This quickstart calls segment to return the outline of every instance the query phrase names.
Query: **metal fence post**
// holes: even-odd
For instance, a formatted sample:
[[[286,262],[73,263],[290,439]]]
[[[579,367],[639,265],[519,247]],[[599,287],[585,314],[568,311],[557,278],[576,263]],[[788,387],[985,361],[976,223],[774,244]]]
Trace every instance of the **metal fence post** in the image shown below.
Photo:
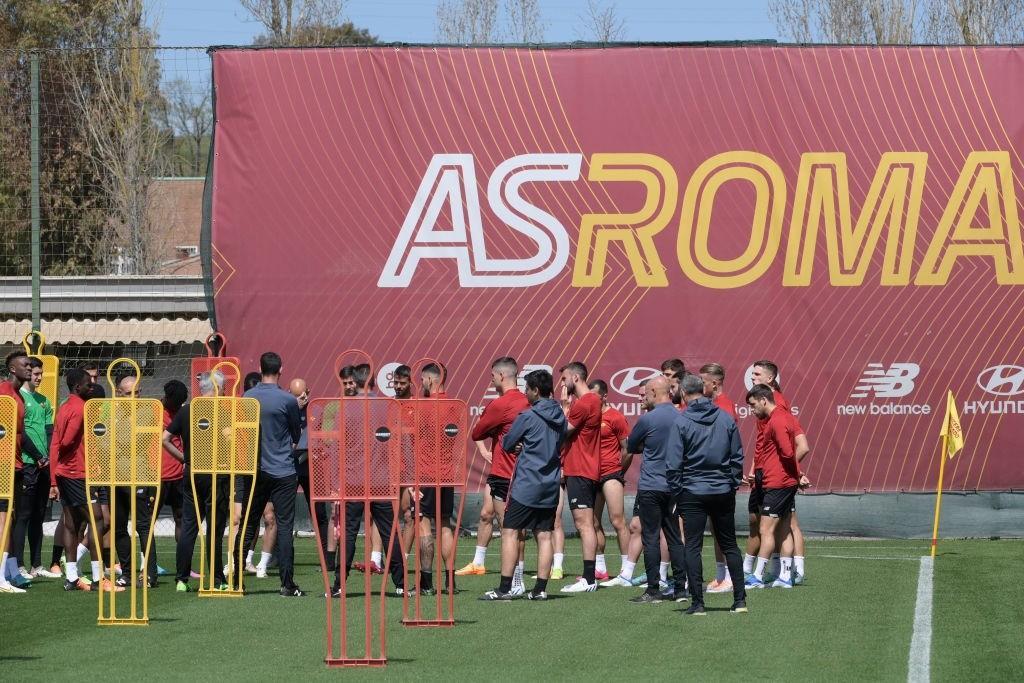
[[[31,100],[31,251],[32,299],[32,329],[41,331],[41,308],[40,304],[41,288],[41,260],[40,209],[40,141],[39,118],[39,53],[33,51],[30,56]]]

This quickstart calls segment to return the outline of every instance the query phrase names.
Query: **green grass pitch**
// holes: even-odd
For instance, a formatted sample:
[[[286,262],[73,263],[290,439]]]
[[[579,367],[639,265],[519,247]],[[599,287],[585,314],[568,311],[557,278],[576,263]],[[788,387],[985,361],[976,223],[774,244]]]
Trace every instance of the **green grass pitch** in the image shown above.
[[[149,593],[152,623],[146,628],[96,626],[96,593],[63,593],[58,581],[38,580],[26,595],[0,595],[0,670],[5,681],[40,680],[85,676],[125,680],[265,680],[334,678],[384,680],[681,680],[906,680],[915,604],[919,557],[927,553],[926,541],[809,541],[806,584],[791,590],[776,589],[752,592],[748,599],[750,614],[727,613],[731,595],[707,595],[707,618],[684,617],[685,604],[633,605],[626,601],[641,589],[608,589],[536,603],[520,600],[507,604],[484,603],[475,598],[497,584],[497,538],[490,548],[488,576],[460,579],[455,629],[412,629],[400,625],[401,599],[388,598],[388,664],[384,669],[340,670],[324,666],[324,589],[311,539],[296,539],[297,582],[309,595],[290,600],[277,595],[278,577],[246,579],[250,595],[238,600],[213,600],[176,592],[170,579]],[[943,541],[935,567],[931,670],[934,680],[1021,680],[1024,676],[1024,585],[1014,579],[1024,557],[1024,541]],[[570,540],[566,549],[567,580],[580,570],[579,541]],[[460,539],[458,567],[471,557],[474,539]],[[161,563],[170,568],[174,549],[161,538]],[[715,571],[709,541],[705,546],[705,574]],[[618,554],[609,555],[610,570],[618,570]],[[563,582],[552,582],[549,592],[557,596]],[[362,602],[354,598],[351,603],[359,613]]]

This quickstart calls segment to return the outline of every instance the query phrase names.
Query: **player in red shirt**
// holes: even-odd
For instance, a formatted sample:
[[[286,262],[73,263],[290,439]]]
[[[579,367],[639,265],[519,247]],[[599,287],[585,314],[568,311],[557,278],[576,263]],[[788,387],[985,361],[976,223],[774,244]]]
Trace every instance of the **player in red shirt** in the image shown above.
[[[782,393],[778,380],[779,372],[778,366],[770,360],[757,360],[752,365],[751,381],[754,385],[761,384],[771,387],[775,404],[788,412],[793,412],[789,402]],[[781,545],[781,550],[788,551],[794,555],[794,583],[799,584],[803,582],[804,570],[804,540],[795,511],[790,518],[790,534]],[[744,561],[744,571],[748,574],[753,571],[753,566],[759,547],[759,535],[757,531],[759,522],[759,491],[754,487],[747,507],[750,514],[751,532],[748,538],[747,549]],[[804,430],[794,415],[796,426],[796,441],[801,461],[809,452],[809,448]],[[769,571],[774,577],[779,574],[781,563],[780,553],[774,553]],[[801,482],[800,487],[805,488],[811,485],[805,477]],[[754,481],[752,471],[749,480]]]
[[[180,541],[182,526],[182,506],[184,498],[184,486],[190,486],[190,483],[184,483],[184,464],[173,456],[165,449],[162,449],[160,499],[153,502],[155,507],[149,514],[154,518],[166,504],[170,507],[175,526],[175,544]],[[163,427],[166,432],[176,414],[188,399],[188,387],[179,380],[171,380],[164,385],[163,409]],[[162,567],[158,567],[156,557],[156,543],[154,542],[151,555],[148,559],[150,584],[154,585],[158,575],[163,575],[167,573]],[[181,437],[172,437],[172,441],[180,453],[182,447]]]
[[[607,502],[610,522],[616,531],[621,560],[627,560],[630,532],[624,518],[624,495],[625,479],[623,471],[623,459],[625,455],[625,445],[629,432],[629,425],[621,412],[609,406],[607,402],[608,388],[604,380],[589,381],[588,387],[601,398],[600,481],[594,509],[595,527],[597,542],[595,578],[602,581],[609,579],[604,555],[606,539],[602,525],[603,508]]]
[[[760,542],[756,566],[752,576],[747,579],[747,587],[763,588],[765,569],[778,541],[788,537],[791,515],[795,508],[795,497],[802,478],[799,468],[798,446],[796,442],[799,426],[794,417],[775,403],[772,389],[765,385],[756,385],[747,393],[747,402],[759,423],[754,455],[755,478],[761,491],[759,525]],[[791,587],[791,559],[784,556],[781,563],[781,571],[773,587]]]
[[[600,479],[601,398],[587,387],[588,371],[586,365],[577,360],[560,368],[563,389],[563,408],[566,412],[568,422],[567,441],[563,449],[563,474],[565,481],[566,499],[581,539],[583,559],[583,574],[577,582],[563,587],[562,593],[591,592],[598,588],[595,577],[597,537],[594,526],[594,507]]]
[[[66,373],[66,380],[70,395],[68,399],[57,411],[50,448],[51,476],[51,488],[50,497],[62,503],[63,527],[64,534],[63,545],[65,549],[73,549],[67,554],[65,590],[124,590],[116,587],[108,580],[103,578],[100,563],[100,549],[95,546],[95,539],[104,535],[108,529],[97,529],[86,537],[85,542],[90,554],[92,569],[92,583],[79,578],[77,562],[71,552],[78,546],[79,531],[88,523],[88,498],[85,485],[84,406],[91,389],[88,375],[81,368],[73,368]],[[94,515],[99,525],[104,526],[97,504]]]
[[[515,454],[505,452],[501,444],[516,417],[531,406],[526,397],[518,388],[518,364],[513,357],[500,357],[491,364],[491,384],[499,394],[498,398],[488,403],[472,430],[471,437],[477,444],[483,457],[490,465],[483,497],[483,503],[477,528],[477,541],[473,561],[457,571],[456,576],[485,574],[486,551],[492,536],[494,516],[498,517],[499,527],[503,523],[505,506],[508,499],[510,482],[515,466]],[[513,592],[524,591],[521,564],[516,567],[513,583]],[[491,439],[491,451],[483,442]]]
[[[10,379],[0,383],[0,394],[7,395],[14,399],[17,411],[14,432],[8,436],[14,440],[15,450],[14,458],[15,478],[15,490],[21,491],[21,472],[23,464],[21,454],[21,442],[24,435],[24,403],[20,393],[20,387],[31,379],[31,368],[25,351],[14,351],[5,358],[5,366],[10,374]],[[17,565],[17,560],[9,555],[13,541],[14,534],[10,534],[8,547],[0,548],[2,555],[0,559],[0,593],[21,593],[25,590],[14,584],[31,585],[31,581],[22,578]],[[0,501],[0,530],[4,529],[7,515],[14,516],[14,510],[7,511],[7,500]],[[9,582],[5,575],[9,575],[14,583]]]

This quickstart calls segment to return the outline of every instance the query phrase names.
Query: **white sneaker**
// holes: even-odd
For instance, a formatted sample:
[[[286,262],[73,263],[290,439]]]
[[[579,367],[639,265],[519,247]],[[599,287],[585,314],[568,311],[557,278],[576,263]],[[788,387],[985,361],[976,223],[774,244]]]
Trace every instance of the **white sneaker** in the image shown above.
[[[794,584],[790,581],[787,581],[781,578],[778,578],[772,582],[771,587],[774,588],[792,588]]]
[[[576,582],[565,586],[561,588],[561,592],[567,593],[594,592],[597,588],[597,584],[596,582],[592,584],[587,582],[584,578],[580,577]]]
[[[526,592],[524,583],[518,583],[513,582],[513,584],[510,590],[510,594],[514,596],[520,596],[525,594]]]
[[[25,593],[27,590],[16,587],[9,583],[0,584],[0,593],[7,593],[12,594]]]
[[[31,580],[34,576],[24,567],[19,567],[19,573],[21,577],[27,580]]]
[[[255,572],[256,578],[267,578],[267,567],[261,564],[255,567]]]
[[[62,578],[62,575],[59,573],[52,572],[47,569],[43,567],[35,567],[31,572],[31,577],[40,577],[44,578],[55,579]]]
[[[632,587],[632,582],[619,575],[606,581],[600,583],[600,587]]]
[[[793,575],[793,585],[802,585],[804,582],[804,575],[794,572]]]
[[[244,566],[244,571],[247,573],[254,574],[258,573],[257,567],[250,562],[246,562]]]

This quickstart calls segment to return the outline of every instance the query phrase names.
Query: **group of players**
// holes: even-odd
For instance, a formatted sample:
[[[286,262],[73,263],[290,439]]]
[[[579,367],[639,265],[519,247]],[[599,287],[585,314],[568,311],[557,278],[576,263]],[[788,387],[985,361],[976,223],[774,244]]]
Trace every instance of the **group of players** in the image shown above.
[[[542,370],[525,375],[525,393],[519,389],[519,366],[513,358],[503,357],[491,364],[491,382],[500,396],[486,406],[471,435],[489,466],[473,561],[454,573],[454,494],[451,488],[423,488],[417,501],[406,489],[399,504],[403,528],[387,554],[382,546],[391,536],[391,504],[371,503],[372,528],[366,534],[374,549],[369,565],[354,568],[384,574],[384,560],[399,593],[405,592],[405,549],[420,552],[418,590],[432,594],[433,538],[437,530],[446,574],[443,589],[455,589],[455,576],[483,574],[495,517],[502,530],[502,580],[483,600],[546,599],[547,580],[564,578],[563,506],[568,504],[583,548],[583,576],[561,588],[564,593],[587,592],[603,587],[648,585],[635,602],[692,599],[691,613],[703,614],[700,549],[706,517],[716,538],[716,575],[707,592],[734,592],[734,611],[745,611],[745,587],[789,587],[803,580],[803,540],[795,514],[795,491],[810,484],[798,465],[809,452],[806,437],[777,385],[778,368],[768,360],[755,362],[746,401],[758,421],[753,466],[744,474],[734,404],[723,392],[725,369],[712,362],[691,375],[677,358],[662,363],[662,376],[644,383],[638,398],[645,413],[631,431],[625,417],[607,402],[608,387],[577,361],[561,367],[557,393],[552,375]],[[58,578],[62,554],[65,590],[124,590],[133,575],[157,585],[156,551],[148,557],[131,557],[126,515],[111,519],[108,490],[85,490],[83,401],[103,396],[95,364],[67,371],[68,400],[55,412],[37,390],[43,372],[40,362],[17,351],[5,359],[10,379],[0,384],[0,392],[17,398],[19,423],[15,509],[14,533],[2,561],[0,592],[21,593],[34,577]],[[169,504],[176,522],[176,590],[188,592],[195,544],[204,519],[218,559],[226,524],[238,530],[245,508],[251,510],[245,533],[231,550],[227,568],[215,561],[215,586],[226,591],[230,573],[246,570],[265,577],[275,544],[283,596],[303,595],[293,579],[292,536],[297,487],[310,497],[305,421],[310,392],[302,379],[293,379],[287,391],[279,387],[282,359],[271,351],[260,358],[261,370],[246,377],[246,393],[261,403],[260,469],[257,478],[235,477],[235,492],[227,491],[227,479],[196,475],[196,493],[188,483],[189,431],[187,388],[175,379],[164,386],[164,464],[160,500],[144,489],[137,491],[140,519]],[[340,526],[339,512],[322,503],[314,506],[322,553],[335,576],[333,595],[340,594],[342,573],[350,572],[363,511],[361,503],[347,503]],[[750,535],[741,563],[732,520],[735,493],[742,483],[749,486]],[[47,498],[60,499],[62,507],[49,570],[40,564],[42,524]],[[373,395],[372,370],[366,364],[341,369],[343,392],[348,396]],[[642,459],[633,519],[627,525],[624,513],[625,476],[635,455]],[[526,532],[533,532],[539,551],[537,585],[525,591],[523,556]],[[423,396],[443,396],[447,371],[437,363],[421,369],[420,386]],[[605,508],[619,544],[620,572],[609,576],[602,519]],[[411,369],[403,365],[393,372],[396,399],[412,398]],[[107,544],[113,534],[119,565],[105,570],[94,537]],[[223,392],[224,377],[218,371],[199,376],[201,395]],[[132,396],[139,378],[128,374],[117,381],[117,395]],[[265,524],[262,560],[251,563],[261,517]],[[78,563],[87,554],[91,557],[91,582],[79,576]],[[344,533],[346,567],[337,562],[337,540]],[[88,505],[94,505],[97,534],[88,529]],[[632,578],[642,551],[647,576]],[[31,563],[22,564],[26,535],[31,547]],[[123,500],[115,507],[127,511],[131,501]],[[117,486],[114,496],[133,496]]]

